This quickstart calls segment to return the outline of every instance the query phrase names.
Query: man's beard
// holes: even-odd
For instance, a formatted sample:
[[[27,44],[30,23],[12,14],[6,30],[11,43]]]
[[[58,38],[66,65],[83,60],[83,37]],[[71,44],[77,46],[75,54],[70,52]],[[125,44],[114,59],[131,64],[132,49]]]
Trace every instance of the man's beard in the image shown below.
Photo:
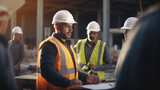
[[[71,38],[67,38],[67,37],[63,32],[61,29],[59,35],[62,39],[69,39]]]
[[[95,38],[93,37],[89,37],[91,41],[95,40]]]

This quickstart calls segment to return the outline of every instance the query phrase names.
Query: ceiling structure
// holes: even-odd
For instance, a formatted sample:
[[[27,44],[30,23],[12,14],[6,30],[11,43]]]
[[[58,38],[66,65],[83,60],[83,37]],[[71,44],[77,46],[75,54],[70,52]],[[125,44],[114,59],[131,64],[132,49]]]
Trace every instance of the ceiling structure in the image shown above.
[[[93,20],[97,21],[98,15],[100,12],[101,19],[102,21],[103,5],[103,0],[43,0],[43,10],[45,21],[47,16],[47,18],[50,18],[46,20],[51,20],[55,12],[56,12],[61,9],[65,9],[69,10],[73,14],[78,12],[78,18],[81,25],[80,27],[85,27],[80,29],[85,29],[86,26],[88,22]],[[156,0],[110,0],[110,27],[113,28],[117,28],[121,27],[126,19],[127,18],[133,16],[137,16],[141,12],[150,6],[160,1]],[[39,0],[26,0],[26,2],[24,6],[18,11],[19,13],[24,12],[30,13],[34,15],[36,18],[37,6],[37,1]],[[49,25],[48,24],[47,22],[43,24]],[[48,21],[48,22],[52,22],[50,21]]]
[[[101,27],[104,27],[102,26],[103,16],[103,0],[43,0],[43,28],[48,27],[50,27],[52,31],[54,29],[52,24],[51,23],[54,13],[61,9],[65,9],[69,10],[72,14],[76,14],[74,17],[78,23],[77,27],[78,33],[80,30],[80,34],[77,35],[79,39],[80,38],[85,38],[86,31],[86,27],[89,22],[94,20],[100,23]],[[137,15],[140,11],[144,10],[150,6],[160,1],[158,0],[110,0],[110,28],[120,28],[123,24],[126,19],[127,18],[131,16],[137,16]],[[22,8],[17,11],[17,20],[18,24],[17,25],[23,26],[25,33],[24,37],[27,39],[23,40],[26,42],[24,43],[28,43],[27,41],[33,41],[29,43],[32,43],[34,46],[35,44],[36,37],[37,13],[37,1],[39,0],[26,0],[26,2],[22,7]],[[29,35],[31,35],[30,33],[35,34],[31,36]],[[75,17],[76,15],[76,19]]]
[[[44,9],[46,13],[51,13],[49,12],[56,11],[62,9],[78,10],[79,12],[84,13],[90,11],[97,11],[98,8],[102,8],[103,0],[44,0]],[[149,6],[153,4],[158,2],[158,0],[115,0],[110,0],[111,13],[117,13],[122,14],[126,12],[127,11],[140,10],[140,1],[141,1],[142,5],[143,10],[144,9]],[[37,4],[37,0],[26,0],[26,4],[23,7],[28,10],[32,10],[36,9]]]
[[[44,11],[44,16],[47,17],[51,17],[55,14],[54,13],[61,9],[66,9],[73,13],[74,13],[78,12],[79,16],[78,18],[81,17],[84,19],[86,19],[82,17],[85,15],[87,19],[88,18],[95,18],[91,16],[96,16],[95,12],[96,13],[98,13],[100,12],[102,16],[103,10],[103,0],[43,0]],[[127,17],[136,16],[140,15],[142,11],[142,14],[144,10],[150,6],[160,1],[158,0],[110,0],[110,13],[111,19],[110,17],[111,23],[111,27],[117,27],[117,28],[121,26],[124,21]],[[37,10],[37,0],[26,0],[26,2],[24,6],[22,7],[21,12],[24,12],[28,11],[29,13],[36,14]],[[115,25],[116,22],[120,23],[117,25]]]

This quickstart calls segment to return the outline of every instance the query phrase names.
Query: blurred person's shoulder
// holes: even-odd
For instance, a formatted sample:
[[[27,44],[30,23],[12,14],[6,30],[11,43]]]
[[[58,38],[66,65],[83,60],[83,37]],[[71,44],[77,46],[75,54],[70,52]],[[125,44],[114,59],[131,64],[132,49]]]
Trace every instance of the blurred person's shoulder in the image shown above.
[[[148,18],[146,19],[154,18],[160,18],[158,15],[160,14],[160,3],[155,5],[154,5],[150,7],[146,10],[144,14],[141,18],[141,20],[145,19]],[[157,17],[157,16],[158,16],[159,17]]]
[[[0,42],[0,64],[1,64],[6,60],[4,60],[6,52],[6,47],[4,46],[5,45]]]

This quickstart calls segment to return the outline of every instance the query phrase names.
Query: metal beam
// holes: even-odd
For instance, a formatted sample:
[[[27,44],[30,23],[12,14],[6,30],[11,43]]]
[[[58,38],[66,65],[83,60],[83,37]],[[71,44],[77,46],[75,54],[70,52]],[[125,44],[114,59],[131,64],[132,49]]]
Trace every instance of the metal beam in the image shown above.
[[[103,41],[107,43],[109,48],[109,43],[108,45],[109,41],[109,36],[110,22],[109,24],[110,20],[109,17],[110,19],[110,0],[103,0]]]
[[[37,39],[36,42],[37,40],[36,45],[37,50],[38,48],[39,43],[43,40],[43,0],[37,0],[37,33],[36,31],[37,37],[36,37]]]
[[[17,13],[18,12],[14,12],[11,16],[11,31],[16,25]],[[11,32],[11,39],[12,37],[12,30]]]

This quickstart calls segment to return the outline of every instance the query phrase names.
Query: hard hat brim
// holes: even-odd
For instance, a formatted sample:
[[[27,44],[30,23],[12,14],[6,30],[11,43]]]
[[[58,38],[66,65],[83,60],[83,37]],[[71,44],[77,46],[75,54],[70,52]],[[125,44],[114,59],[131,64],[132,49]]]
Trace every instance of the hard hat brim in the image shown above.
[[[122,29],[131,29],[133,28],[124,27],[119,28]]]
[[[22,34],[24,33],[17,32],[11,32],[13,33]]]
[[[74,24],[78,22],[75,21],[70,21],[72,22],[66,21],[53,21],[52,24],[59,23],[70,23]]]
[[[91,29],[87,29],[87,31],[92,31],[99,32],[101,30],[99,29],[100,30]]]

